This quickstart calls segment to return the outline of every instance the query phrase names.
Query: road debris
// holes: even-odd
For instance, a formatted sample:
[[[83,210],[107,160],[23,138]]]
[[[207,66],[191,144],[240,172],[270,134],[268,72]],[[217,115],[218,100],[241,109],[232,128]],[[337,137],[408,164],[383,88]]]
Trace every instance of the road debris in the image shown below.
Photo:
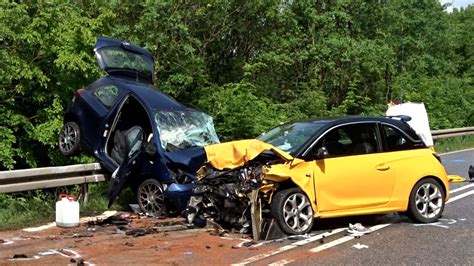
[[[82,258],[71,258],[70,261],[72,263],[76,263],[76,265],[84,265],[84,259]]]
[[[134,213],[138,215],[144,215],[144,214],[141,210],[139,204],[129,204],[129,206]]]
[[[15,254],[9,259],[7,260],[14,261],[23,261],[36,260],[40,258],[40,256],[35,255],[31,257],[25,254]]]
[[[352,247],[361,250],[359,249],[364,249],[364,248],[368,249],[370,247],[364,244],[356,243],[358,244],[353,245]]]
[[[75,233],[70,237],[74,238],[78,238],[91,237],[95,236],[91,233],[87,232],[82,232],[84,233]]]
[[[126,232],[125,234],[128,235],[132,235],[133,237],[144,236],[148,233],[147,232],[145,229],[141,228],[136,228],[138,229],[133,229]]]
[[[372,230],[363,226],[363,225],[359,223],[353,224],[349,223],[349,227],[348,227],[347,231],[351,237],[352,236],[359,237],[363,235],[368,234],[372,232]]]
[[[449,225],[453,225],[454,224],[458,222],[456,221],[464,221],[468,220],[464,218],[457,219],[459,220],[453,219],[449,219],[440,218],[437,222],[424,224],[414,224],[412,225],[417,227],[420,226],[433,226],[447,229],[450,228]]]
[[[452,183],[459,182],[465,182],[466,180],[466,179],[458,175],[448,175],[448,178],[449,182],[454,182]]]

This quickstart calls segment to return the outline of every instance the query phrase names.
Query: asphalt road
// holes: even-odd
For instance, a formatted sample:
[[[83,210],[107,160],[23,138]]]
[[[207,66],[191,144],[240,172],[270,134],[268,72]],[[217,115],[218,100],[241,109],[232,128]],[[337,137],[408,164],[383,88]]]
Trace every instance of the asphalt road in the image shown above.
[[[216,236],[208,230],[198,229],[149,234],[138,237],[125,234],[115,226],[97,227],[97,231],[92,231],[84,224],[76,228],[67,229],[54,227],[36,232],[12,231],[0,232],[0,265],[21,264],[62,265],[77,261],[77,257],[83,258],[85,264],[107,265],[124,264],[149,265],[153,264],[194,265],[305,265],[324,264],[337,265],[356,264],[385,265],[416,264],[431,265],[474,264],[474,183],[470,182],[452,183],[450,189],[452,198],[446,205],[442,219],[438,223],[428,224],[415,224],[403,215],[395,214],[317,220],[310,235],[289,239],[285,238],[274,241],[266,241],[246,246],[252,241],[239,234],[231,234],[227,236]],[[457,174],[467,178],[467,170],[470,164],[474,164],[474,149],[442,155],[443,162],[449,174]],[[346,234],[348,223],[359,223],[374,230],[369,234],[356,238]],[[167,222],[157,219],[147,218],[132,221],[130,229],[137,228],[159,228],[160,223]],[[16,254],[25,254],[27,258],[12,259]]]

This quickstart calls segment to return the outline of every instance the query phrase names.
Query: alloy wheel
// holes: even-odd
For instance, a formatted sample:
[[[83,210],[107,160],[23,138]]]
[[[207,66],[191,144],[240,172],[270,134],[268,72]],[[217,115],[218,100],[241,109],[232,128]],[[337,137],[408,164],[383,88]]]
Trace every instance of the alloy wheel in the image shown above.
[[[60,151],[64,154],[69,154],[73,153],[77,149],[79,140],[79,133],[78,128],[75,127],[75,124],[71,123],[66,123],[63,128],[59,137],[59,143]]]
[[[415,201],[416,208],[420,215],[427,219],[432,218],[438,215],[442,209],[443,201],[443,195],[438,187],[431,183],[426,183],[421,185],[416,192]]]
[[[302,232],[308,229],[312,224],[313,216],[313,212],[312,207],[306,196],[301,193],[294,193],[288,197],[284,203],[283,208],[283,217],[285,222],[288,227],[296,232]]]
[[[156,183],[152,182],[148,182],[141,185],[138,191],[138,196],[139,204],[144,211],[150,215],[154,216],[158,216],[162,214],[165,210],[164,209],[164,198],[163,191],[160,185]]]

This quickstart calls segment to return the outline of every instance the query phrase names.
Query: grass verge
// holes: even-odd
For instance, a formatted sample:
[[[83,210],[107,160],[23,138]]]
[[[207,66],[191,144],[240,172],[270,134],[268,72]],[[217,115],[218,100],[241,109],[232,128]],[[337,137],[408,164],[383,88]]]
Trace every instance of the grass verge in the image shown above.
[[[454,137],[439,139],[435,141],[435,149],[437,153],[443,153],[465,149],[470,148],[474,148],[474,135],[470,135],[466,136],[462,136]]]
[[[72,187],[39,190],[19,193],[0,194],[0,230],[11,230],[40,225],[55,221],[55,204],[59,198],[59,194],[64,193],[76,195],[80,190],[79,186],[70,186]],[[80,217],[97,215],[108,209],[107,187],[108,183],[89,184],[89,196],[87,204],[80,203]],[[128,204],[136,202],[134,193],[127,187],[121,194],[119,199],[114,203],[110,209],[115,210],[130,210]]]

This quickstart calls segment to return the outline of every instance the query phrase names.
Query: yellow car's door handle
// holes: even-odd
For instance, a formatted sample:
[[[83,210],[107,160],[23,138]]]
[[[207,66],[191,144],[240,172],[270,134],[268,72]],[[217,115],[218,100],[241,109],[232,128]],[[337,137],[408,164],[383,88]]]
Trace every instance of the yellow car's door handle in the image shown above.
[[[390,169],[390,166],[388,165],[383,164],[376,166],[376,169],[380,171],[385,171]]]

